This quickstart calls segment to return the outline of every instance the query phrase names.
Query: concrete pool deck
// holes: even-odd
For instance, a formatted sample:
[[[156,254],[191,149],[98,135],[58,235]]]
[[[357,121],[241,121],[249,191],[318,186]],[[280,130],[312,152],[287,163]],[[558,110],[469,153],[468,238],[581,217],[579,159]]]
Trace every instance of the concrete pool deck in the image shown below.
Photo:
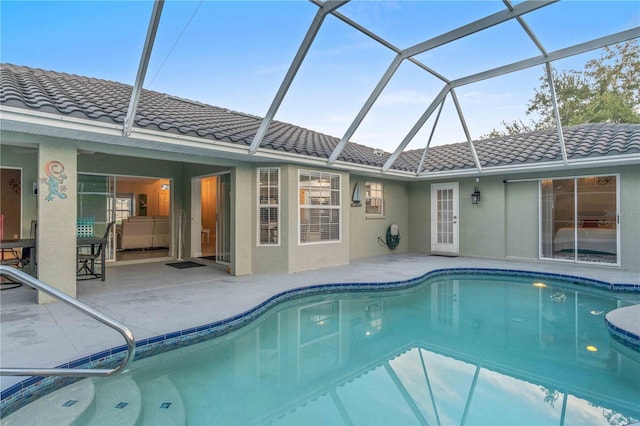
[[[205,266],[187,269],[178,269],[168,266],[163,262],[108,266],[106,281],[95,280],[79,281],[77,299],[122,323],[131,329],[136,339],[142,339],[213,322],[247,311],[272,296],[287,290],[316,284],[339,283],[364,283],[398,281],[416,278],[434,270],[450,268],[482,268],[527,271],[576,276],[607,282],[640,285],[640,275],[615,268],[553,262],[510,260],[496,260],[456,257],[445,257],[411,254],[397,254],[353,260],[351,264],[298,273],[254,275],[236,277],[229,275],[224,267],[203,259],[193,259]],[[3,367],[53,367],[106,349],[124,344],[122,337],[116,332],[62,303],[40,305],[36,304],[36,291],[26,286],[1,292],[0,358]],[[620,319],[637,337],[640,333],[640,304],[628,311]],[[26,377],[1,377],[0,387],[4,390]],[[628,294],[630,300],[640,301],[640,294]]]

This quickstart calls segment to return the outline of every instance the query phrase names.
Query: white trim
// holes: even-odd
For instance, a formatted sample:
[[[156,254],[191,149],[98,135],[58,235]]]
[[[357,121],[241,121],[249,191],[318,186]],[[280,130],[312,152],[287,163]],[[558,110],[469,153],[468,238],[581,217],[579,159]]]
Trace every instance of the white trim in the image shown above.
[[[14,121],[20,124],[27,124],[47,126],[51,126],[58,129],[81,130],[87,131],[93,133],[101,133],[95,131],[95,128],[102,129],[111,129],[115,131],[109,134],[122,137],[122,125],[112,123],[108,123],[92,119],[84,119],[61,114],[56,114],[3,105],[0,109],[2,113],[2,121]],[[60,122],[70,123],[61,127]],[[26,120],[21,117],[26,117],[31,118]],[[5,129],[3,124],[3,131]]]
[[[298,238],[297,242],[298,246],[309,245],[328,244],[341,243],[344,224],[342,205],[343,188],[342,187],[343,180],[341,174],[330,171],[317,171],[305,169],[298,169],[297,181],[296,186],[297,190],[296,194],[298,218],[297,223],[298,233]],[[303,173],[318,174],[322,175],[337,176],[339,180],[339,195],[338,199],[339,203],[337,206],[332,205],[318,206],[302,205],[300,202],[300,175]],[[308,242],[302,242],[300,229],[301,227],[301,217],[300,213],[303,208],[316,209],[325,209],[338,210],[339,220],[339,232],[338,239],[323,240]]]
[[[375,181],[365,181],[365,218],[367,219],[384,218],[385,216],[384,188],[384,184],[379,181]],[[381,213],[366,213],[367,203],[367,199],[376,199],[381,201]],[[371,197],[367,196],[367,185],[372,185],[370,184],[380,185],[381,197]]]
[[[256,204],[257,208],[256,223],[256,247],[279,247],[281,244],[281,212],[282,214],[281,201],[282,196],[281,185],[282,176],[280,167],[270,167],[256,167]],[[261,170],[277,170],[278,178],[277,188],[278,194],[277,204],[260,204],[260,176]],[[269,243],[261,243],[260,212],[260,208],[273,208],[277,208],[277,241],[275,244]]]
[[[620,173],[603,173],[599,174],[593,174],[565,176],[548,177],[526,180],[521,181],[538,181],[538,259],[545,261],[562,262],[576,264],[595,265],[599,266],[620,267],[622,258],[621,247],[620,198],[621,200],[620,183]],[[543,256],[542,231],[542,180],[557,180],[561,179],[568,180],[573,180],[574,188],[574,215],[577,222],[578,199],[577,180],[592,177],[600,177],[603,176],[615,176],[616,180],[616,213],[615,217],[616,225],[616,263],[598,262],[579,260],[576,248],[578,241],[578,228],[574,223],[574,259],[570,260]],[[520,182],[519,181],[507,181],[505,182]]]

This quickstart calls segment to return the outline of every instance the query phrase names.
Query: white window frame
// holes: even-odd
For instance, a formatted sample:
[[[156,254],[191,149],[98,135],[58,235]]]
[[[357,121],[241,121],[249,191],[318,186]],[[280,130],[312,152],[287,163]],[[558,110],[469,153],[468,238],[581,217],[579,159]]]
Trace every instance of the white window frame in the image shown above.
[[[365,216],[368,218],[383,218],[385,209],[384,208],[384,185],[382,182],[367,181],[365,184]],[[367,213],[366,209],[369,204],[371,200],[380,200],[380,213]],[[379,185],[380,196],[378,197],[371,196],[371,185]]]
[[[108,199],[108,203],[115,202],[113,209],[114,213],[114,219],[116,223],[120,223],[128,218],[128,217],[133,216],[134,197],[134,193],[117,193],[115,198],[112,202],[111,198]],[[127,200],[129,206],[128,210],[118,208],[120,200]],[[122,212],[126,212],[126,215],[122,214]]]
[[[281,171],[279,167],[257,167],[256,185],[257,209],[256,227],[257,231],[256,242],[257,246],[270,247],[275,247],[280,246],[281,236]],[[263,242],[261,239],[261,208],[271,209],[275,208],[277,211],[277,216],[275,242]],[[261,183],[260,178],[263,171],[270,173],[273,171],[277,171],[277,185],[267,185],[268,188],[277,188],[277,199],[275,203],[271,202],[271,198],[267,199],[267,203],[261,203],[260,191],[261,189]]]
[[[297,223],[298,231],[298,245],[306,245],[323,244],[340,243],[342,240],[343,220],[342,211],[342,176],[337,173],[324,172],[299,169],[298,174],[297,195],[296,195],[298,207],[298,219]],[[301,212],[303,209],[307,209],[311,210],[315,209],[338,210],[338,235],[337,239],[318,240],[308,241],[307,240],[303,241],[301,229],[302,221]],[[338,188],[337,205],[325,204],[313,205],[315,204],[301,204],[300,195],[303,189],[300,184],[301,176],[303,175],[318,175],[321,177],[328,177],[330,181],[332,177],[337,177],[338,181]],[[331,200],[331,196],[329,194],[329,200]]]

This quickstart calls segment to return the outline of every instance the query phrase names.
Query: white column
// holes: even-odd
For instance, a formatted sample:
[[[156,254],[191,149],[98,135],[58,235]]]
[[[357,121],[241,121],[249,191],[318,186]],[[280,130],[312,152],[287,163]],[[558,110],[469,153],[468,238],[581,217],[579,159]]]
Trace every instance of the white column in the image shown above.
[[[76,147],[60,142],[54,142],[40,145],[37,175],[38,179],[38,220],[37,233],[38,279],[58,289],[71,296],[76,298],[76,226],[77,204],[77,160]],[[38,304],[50,303],[56,300],[42,293],[38,293]]]

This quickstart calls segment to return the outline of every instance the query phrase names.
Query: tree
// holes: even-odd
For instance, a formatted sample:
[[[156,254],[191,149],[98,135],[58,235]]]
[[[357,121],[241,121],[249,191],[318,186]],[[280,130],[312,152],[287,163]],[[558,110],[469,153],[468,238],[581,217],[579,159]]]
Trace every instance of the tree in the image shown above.
[[[553,69],[552,74],[560,119],[563,126],[568,126],[586,123],[606,122],[613,123],[640,123],[640,45],[636,39],[605,48],[601,56],[586,63],[583,71],[569,70],[558,71]],[[528,103],[526,115],[537,114],[538,119],[526,124],[521,120],[515,120],[510,123],[503,121],[504,130],[494,129],[482,138],[500,136],[547,128],[555,126],[555,115],[547,77],[543,74],[540,87],[535,89],[534,96]]]

